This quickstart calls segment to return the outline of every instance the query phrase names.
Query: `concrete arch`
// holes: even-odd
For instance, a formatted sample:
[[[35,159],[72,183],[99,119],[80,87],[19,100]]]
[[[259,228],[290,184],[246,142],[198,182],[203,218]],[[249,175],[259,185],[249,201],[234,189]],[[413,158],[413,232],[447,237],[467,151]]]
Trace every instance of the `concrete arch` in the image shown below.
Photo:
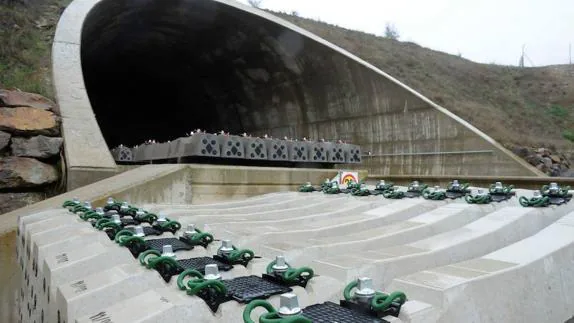
[[[115,145],[130,132],[114,133],[122,125],[121,119],[134,114],[138,104],[131,104],[121,91],[113,92],[113,87],[127,83],[130,71],[138,71],[138,66],[125,67],[127,60],[118,65],[122,48],[136,61],[140,57],[155,57],[146,48],[157,46],[159,60],[166,64],[164,69],[150,69],[149,73],[160,73],[162,81],[173,79],[187,86],[178,92],[179,97],[191,96],[204,98],[199,110],[193,108],[191,102],[172,100],[153,117],[136,118],[133,123],[146,132],[160,135],[169,128],[165,135],[182,134],[189,119],[189,129],[195,128],[193,120],[203,120],[199,126],[214,131],[224,128],[233,131],[246,131],[257,134],[350,140],[374,154],[365,160],[365,167],[374,174],[451,175],[504,175],[537,176],[540,172],[509,152],[492,139],[459,117],[434,103],[379,69],[346,51],[304,30],[266,12],[228,0],[183,0],[166,2],[142,1],[74,0],[64,12],[58,24],[53,46],[53,78],[63,120],[69,187],[76,187],[113,173],[116,167],[106,144]],[[132,80],[149,100],[152,95],[165,95],[166,88],[152,94],[144,82],[147,74],[138,73]],[[121,29],[132,27],[135,36],[121,38]],[[191,68],[187,71],[174,57],[184,57]],[[105,75],[118,81],[109,85],[102,81]],[[161,18],[158,11],[169,18],[170,27]],[[147,22],[146,32],[136,33],[144,27]],[[188,44],[192,49],[184,48],[182,44]],[[176,75],[177,69],[186,75]],[[136,136],[127,139],[142,140]]]

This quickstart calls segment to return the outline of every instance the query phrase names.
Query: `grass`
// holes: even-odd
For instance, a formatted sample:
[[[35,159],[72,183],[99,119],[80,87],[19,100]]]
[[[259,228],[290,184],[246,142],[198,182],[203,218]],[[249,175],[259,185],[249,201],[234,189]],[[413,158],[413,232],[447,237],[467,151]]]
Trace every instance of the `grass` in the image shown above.
[[[347,50],[373,64],[469,122],[506,146],[554,146],[560,149],[572,150],[571,126],[574,122],[574,114],[570,113],[574,106],[574,86],[570,85],[574,66],[556,66],[533,68],[522,68],[489,64],[478,64],[456,55],[451,55],[422,47],[412,42],[404,42],[346,29],[318,21],[281,13],[273,13]],[[32,7],[16,4],[6,4],[6,0],[0,0],[0,85],[38,93],[53,99],[50,69],[50,55],[51,43],[58,18],[69,0],[35,0]]]
[[[61,0],[38,0],[27,6],[19,2],[0,2],[0,85],[7,88],[17,88],[24,91],[38,93],[53,99],[53,92],[51,84],[50,64],[51,44],[56,24],[63,7],[68,2]]]

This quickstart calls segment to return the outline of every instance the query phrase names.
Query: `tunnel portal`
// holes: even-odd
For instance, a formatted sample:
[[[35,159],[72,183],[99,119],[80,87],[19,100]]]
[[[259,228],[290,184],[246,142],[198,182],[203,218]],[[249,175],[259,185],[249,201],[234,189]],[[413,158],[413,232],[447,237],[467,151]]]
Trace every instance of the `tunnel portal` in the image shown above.
[[[273,101],[271,89],[278,86],[294,87],[289,93],[297,93],[297,80],[302,67],[297,62],[304,45],[300,35],[274,24],[266,23],[250,14],[211,0],[178,0],[168,1],[146,0],[103,0],[92,9],[84,21],[81,39],[81,59],[86,89],[100,128],[109,147],[139,144],[148,139],[167,141],[181,136],[193,129],[199,128],[212,132],[223,130],[235,133],[258,130],[245,111],[255,109],[264,113],[266,105]]]

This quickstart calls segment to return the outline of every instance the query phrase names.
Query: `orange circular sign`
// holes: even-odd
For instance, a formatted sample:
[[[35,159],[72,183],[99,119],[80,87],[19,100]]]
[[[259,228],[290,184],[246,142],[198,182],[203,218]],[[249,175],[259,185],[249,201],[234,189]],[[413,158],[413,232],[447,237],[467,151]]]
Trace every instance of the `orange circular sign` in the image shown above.
[[[347,173],[346,175],[345,173],[341,179],[341,183],[346,184],[347,184],[352,181],[356,183],[358,183],[358,179],[351,173]]]

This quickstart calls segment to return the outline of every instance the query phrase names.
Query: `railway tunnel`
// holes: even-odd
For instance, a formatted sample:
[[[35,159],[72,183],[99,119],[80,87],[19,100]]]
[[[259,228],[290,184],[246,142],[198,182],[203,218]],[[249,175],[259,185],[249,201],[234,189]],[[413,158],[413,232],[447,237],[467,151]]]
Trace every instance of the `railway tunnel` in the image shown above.
[[[223,130],[238,134],[244,132],[258,135],[335,140],[340,139],[359,145],[372,154],[366,157],[362,167],[375,174],[444,175],[508,175],[539,176],[539,172],[468,123],[367,62],[309,32],[266,12],[227,0],[134,1],[130,0],[75,0],[66,10],[60,20],[53,47],[53,66],[56,91],[63,118],[64,137],[69,136],[65,148],[69,170],[80,169],[114,168],[115,164],[109,155],[109,149],[119,144],[136,145],[148,139],[163,141],[174,139],[195,128],[215,132]]]

